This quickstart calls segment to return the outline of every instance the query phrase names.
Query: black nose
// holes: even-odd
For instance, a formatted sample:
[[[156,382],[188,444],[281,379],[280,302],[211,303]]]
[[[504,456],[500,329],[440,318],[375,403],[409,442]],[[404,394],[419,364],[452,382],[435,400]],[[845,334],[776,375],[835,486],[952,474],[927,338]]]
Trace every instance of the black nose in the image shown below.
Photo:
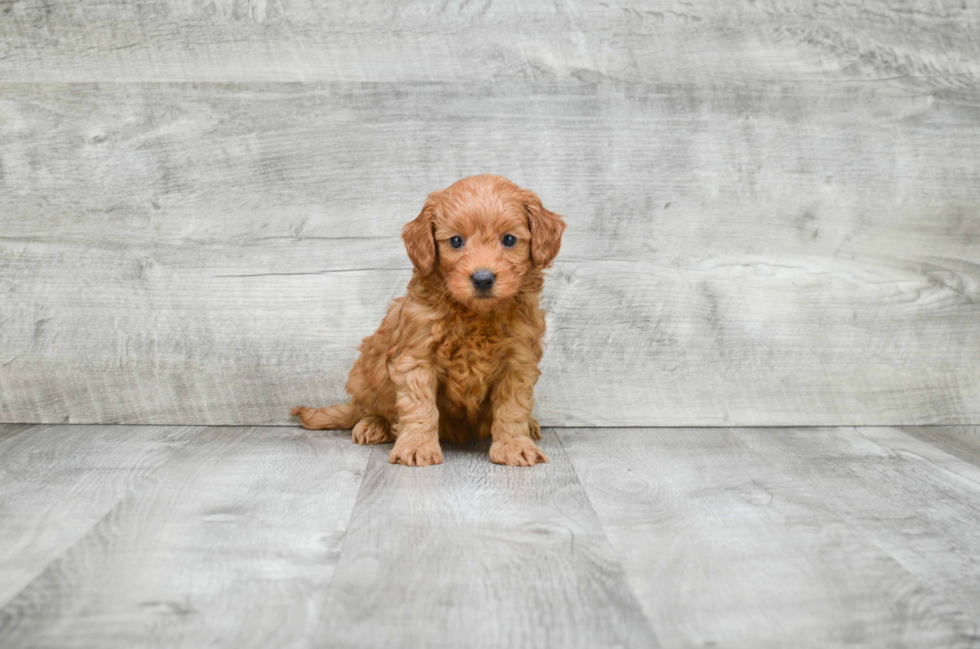
[[[471,275],[471,280],[475,288],[482,291],[488,290],[493,286],[495,279],[495,275],[491,272],[487,270],[478,270]]]

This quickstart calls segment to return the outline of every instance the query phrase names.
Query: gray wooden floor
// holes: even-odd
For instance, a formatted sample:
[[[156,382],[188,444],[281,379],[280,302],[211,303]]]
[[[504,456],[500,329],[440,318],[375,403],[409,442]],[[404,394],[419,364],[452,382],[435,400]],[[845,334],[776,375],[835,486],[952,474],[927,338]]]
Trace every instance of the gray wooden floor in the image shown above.
[[[446,448],[444,465],[419,470],[387,464],[387,447],[354,446],[344,432],[313,432],[295,428],[0,425],[0,647],[27,647],[627,647],[980,646],[980,427],[547,429],[542,444],[553,462],[530,470],[491,465],[484,444]]]

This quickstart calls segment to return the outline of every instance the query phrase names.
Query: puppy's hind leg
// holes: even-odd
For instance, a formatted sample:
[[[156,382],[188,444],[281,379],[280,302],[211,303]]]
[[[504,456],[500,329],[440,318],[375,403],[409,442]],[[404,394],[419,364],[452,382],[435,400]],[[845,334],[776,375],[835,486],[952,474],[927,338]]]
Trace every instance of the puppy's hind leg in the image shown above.
[[[530,435],[532,439],[541,439],[540,426],[538,422],[534,417],[530,417],[529,420]]]
[[[356,404],[348,403],[315,409],[303,406],[297,406],[290,411],[291,416],[299,416],[301,424],[304,428],[316,430],[329,429],[338,430],[351,428],[361,420],[361,410]]]
[[[394,441],[395,437],[387,420],[381,417],[372,415],[365,415],[354,427],[352,433],[352,440],[358,444],[365,445],[372,445],[386,443]]]

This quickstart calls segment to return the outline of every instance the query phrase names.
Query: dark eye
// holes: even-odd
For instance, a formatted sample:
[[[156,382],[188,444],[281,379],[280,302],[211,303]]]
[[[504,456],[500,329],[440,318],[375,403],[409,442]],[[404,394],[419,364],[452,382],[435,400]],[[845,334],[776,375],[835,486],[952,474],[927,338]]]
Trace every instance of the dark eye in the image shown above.
[[[461,236],[454,236],[449,239],[450,244],[454,249],[458,249],[463,247],[464,242]]]
[[[506,234],[502,239],[502,243],[504,246],[509,248],[514,246],[517,242],[517,238],[510,234]]]

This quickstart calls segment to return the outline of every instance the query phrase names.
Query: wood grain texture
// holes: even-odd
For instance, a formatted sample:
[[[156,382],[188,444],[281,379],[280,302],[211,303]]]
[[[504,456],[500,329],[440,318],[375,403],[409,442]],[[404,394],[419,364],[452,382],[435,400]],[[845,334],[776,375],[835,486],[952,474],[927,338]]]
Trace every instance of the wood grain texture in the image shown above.
[[[372,449],[355,445],[345,433],[282,428],[39,427],[0,443],[0,588],[22,578],[23,565],[3,553],[14,547],[27,565],[34,559],[32,544],[79,530],[44,566],[14,597],[0,601],[0,645],[5,649],[86,647],[138,649],[142,647],[656,647],[980,647],[980,588],[974,559],[980,537],[980,467],[895,428],[771,429],[587,429],[545,430],[542,446],[553,462],[528,469],[495,466],[488,459],[486,444],[445,447],[445,464],[420,470],[387,464],[387,444]],[[81,526],[82,514],[125,482],[134,485],[100,520]],[[140,468],[163,447],[173,451],[155,470]]]
[[[463,447],[444,445],[444,464],[418,469],[388,464],[388,444],[375,448],[350,525],[328,604],[321,614],[322,635],[339,647],[654,647],[659,645],[627,585],[592,508],[553,432],[545,430],[540,445],[552,462],[529,469],[490,464],[487,443],[476,443]]]
[[[179,427],[57,426],[40,426],[0,442],[0,598],[0,606],[4,605],[92,527],[121,500],[194,436],[200,429]]]
[[[918,427],[901,427],[903,432],[940,449],[964,461],[980,466],[980,426],[952,426],[934,427],[920,426]]]
[[[972,626],[965,632],[976,640],[980,635],[980,566],[976,561],[980,548],[980,468],[893,428],[863,428],[859,429],[791,429],[778,436],[757,429],[738,429],[733,433],[782,469],[805,480],[826,497],[824,502],[873,543],[887,552],[931,589],[941,593],[965,613]]]
[[[965,350],[980,349],[980,164],[980,89],[920,87],[898,80],[875,82],[746,84],[725,89],[692,86],[497,84],[7,84],[0,88],[0,292],[16,298],[0,302],[0,421],[286,424],[290,404],[337,402],[360,339],[375,330],[390,299],[402,293],[410,272],[398,235],[428,192],[474,172],[495,171],[539,192],[547,206],[566,215],[570,229],[546,288],[550,332],[536,404],[539,420],[550,425],[885,424],[970,423],[980,419],[980,367]]]
[[[747,446],[726,429],[558,430],[559,437],[646,613],[665,646],[784,647],[818,647],[975,646],[975,624],[937,588],[929,587],[837,514],[838,503],[810,485],[810,480],[785,472]],[[781,437],[781,429],[763,429],[758,436]],[[860,503],[870,517],[876,510],[867,502]]]
[[[219,646],[236,648],[301,646],[316,623],[370,450],[352,443],[348,434],[311,432],[295,428],[210,428],[191,441],[0,612],[0,645],[7,647],[186,647]]]
[[[35,426],[35,424],[0,424],[0,443],[7,439],[15,436]]]
[[[395,0],[372,1],[285,2],[221,0],[147,3],[46,0],[12,0],[3,5],[0,27],[0,79],[15,81],[196,81],[495,82],[513,80],[559,84],[608,82],[645,83],[689,83],[703,86],[784,81],[833,82],[846,78],[870,81],[897,77],[927,85],[965,86],[980,80],[980,9],[974,0],[889,2],[882,0],[859,2],[787,0],[705,2],[661,1],[529,3],[516,0],[400,3]]]

